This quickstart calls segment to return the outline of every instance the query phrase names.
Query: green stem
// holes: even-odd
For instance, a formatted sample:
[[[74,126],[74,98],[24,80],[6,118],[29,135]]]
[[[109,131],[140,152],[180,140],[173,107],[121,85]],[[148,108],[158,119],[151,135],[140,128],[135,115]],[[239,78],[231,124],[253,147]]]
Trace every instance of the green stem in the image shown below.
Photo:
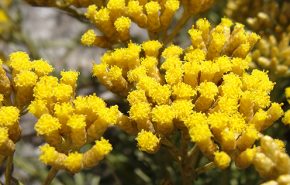
[[[43,185],[50,185],[53,180],[55,177],[58,171],[58,169],[57,169],[53,167],[52,167],[49,172],[47,176]]]
[[[11,183],[12,176],[13,164],[13,154],[9,156],[8,155],[7,162],[5,173],[5,185],[10,185]]]
[[[191,16],[192,14],[188,11],[185,9],[183,13],[181,18],[180,19],[172,32],[166,37],[165,37],[164,41],[164,45],[166,45],[171,42],[178,33],[184,26],[188,20]]]
[[[189,163],[188,165],[193,167],[194,170],[198,164],[200,155],[200,151],[198,146],[196,145],[194,145],[190,151],[188,153],[188,162],[189,160],[188,164]],[[196,174],[193,175],[196,176]]]
[[[198,175],[206,172],[214,168],[215,166],[214,162],[211,162],[203,166],[198,168],[195,170],[196,174],[198,174]]]

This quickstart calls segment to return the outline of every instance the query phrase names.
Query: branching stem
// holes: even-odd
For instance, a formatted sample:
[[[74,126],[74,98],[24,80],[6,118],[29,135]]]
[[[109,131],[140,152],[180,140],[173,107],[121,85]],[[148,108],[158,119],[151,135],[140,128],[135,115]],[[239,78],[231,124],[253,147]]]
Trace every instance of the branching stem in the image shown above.
[[[53,180],[55,177],[58,171],[58,169],[57,169],[53,167],[52,167],[49,172],[47,176],[43,185],[50,185]]]
[[[7,162],[5,173],[5,185],[11,185],[12,174],[13,166],[13,154],[9,156],[8,155]]]

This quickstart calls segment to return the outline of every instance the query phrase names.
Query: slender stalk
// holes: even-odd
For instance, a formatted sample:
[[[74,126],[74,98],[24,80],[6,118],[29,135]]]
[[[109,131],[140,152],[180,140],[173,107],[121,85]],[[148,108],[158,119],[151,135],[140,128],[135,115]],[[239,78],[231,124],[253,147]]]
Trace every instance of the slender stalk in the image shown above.
[[[166,45],[172,41],[173,39],[184,26],[188,20],[191,16],[192,14],[188,11],[185,9],[183,13],[181,18],[180,19],[172,32],[166,37],[165,38],[163,43],[165,44],[163,45]]]
[[[5,185],[10,185],[11,183],[12,176],[13,164],[13,154],[9,156],[8,155],[7,162],[5,173]]]
[[[195,144],[188,153],[188,160],[190,164],[188,165],[195,167],[196,167],[197,164],[196,164],[198,160],[199,152],[200,152],[198,147],[197,144]]]
[[[215,166],[214,162],[210,162],[205,165],[196,169],[195,172],[196,170],[196,174],[199,174],[204,173],[210,170],[211,168],[212,170]]]
[[[50,185],[53,180],[55,177],[58,171],[58,169],[57,169],[53,167],[52,167],[49,172],[47,176],[43,185]]]
[[[188,151],[188,144],[187,131],[182,129],[181,132],[181,149],[180,147],[181,153],[181,168],[182,184],[185,185],[190,185],[193,183],[194,177],[192,171],[192,166],[189,160]]]
[[[166,138],[162,138],[161,141],[162,144],[167,150],[171,156],[172,158],[176,160],[176,162],[180,163],[181,157],[181,156],[180,152],[176,149],[175,145],[174,145]]]

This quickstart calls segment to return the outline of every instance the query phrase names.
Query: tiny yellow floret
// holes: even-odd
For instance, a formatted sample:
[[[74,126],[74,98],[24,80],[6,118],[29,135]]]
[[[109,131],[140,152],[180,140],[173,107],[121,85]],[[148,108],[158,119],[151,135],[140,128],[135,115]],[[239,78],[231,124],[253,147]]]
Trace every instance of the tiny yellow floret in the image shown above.
[[[290,110],[287,110],[285,113],[283,119],[282,117],[282,122],[286,125],[290,125]]]
[[[66,124],[72,129],[77,129],[75,130],[85,128],[86,124],[85,118],[86,119],[84,115],[76,114],[73,115],[72,114]]]
[[[80,73],[76,71],[62,71],[61,73],[61,77],[60,82],[64,84],[69,85],[73,88],[75,88],[77,85],[78,75],[79,77]]]
[[[31,64],[29,56],[27,53],[20,51],[19,52],[15,52],[10,54],[9,59],[9,64],[14,71],[19,72],[23,70],[30,70],[32,66],[32,62]]]
[[[19,118],[20,111],[15,107],[11,106],[4,106],[0,108],[0,126],[4,127],[8,127],[9,128],[14,125],[14,124],[18,122]]]
[[[47,107],[47,102],[44,100],[37,100],[39,99],[32,101],[28,108],[29,112],[31,113],[38,118],[42,116],[40,115],[46,114],[44,113],[49,113],[49,111]]]
[[[92,46],[94,43],[96,39],[96,35],[94,31],[95,30],[89,29],[91,30],[87,30],[82,36],[81,39],[81,43],[86,46]]]
[[[218,92],[218,88],[215,83],[209,82],[202,82],[198,87],[197,89],[200,94],[200,96],[213,100],[214,99]]]
[[[155,40],[151,40],[149,41],[143,42],[142,44],[142,48],[145,52],[146,56],[152,56],[157,57],[157,56],[159,52],[159,50],[162,46],[162,45],[159,41]]]
[[[32,67],[34,71],[39,77],[42,76],[50,74],[54,69],[47,61],[43,59],[38,59],[40,60],[36,60],[32,61]]]
[[[172,87],[173,92],[171,93],[178,99],[189,99],[195,96],[196,95],[196,91],[189,85],[182,82],[181,82],[177,84]]]
[[[148,153],[154,153],[158,151],[160,146],[160,139],[155,135],[151,132],[149,131],[141,130],[141,132],[139,132],[136,138],[137,143],[139,150],[144,151]]]
[[[114,23],[114,25],[116,29],[118,32],[122,32],[126,31],[130,28],[131,24],[131,19],[127,17],[122,16],[118,18],[117,19]]]
[[[162,57],[166,59],[172,57],[178,57],[183,53],[183,49],[180,47],[176,45],[171,45],[169,46],[165,49],[164,50],[162,53]]]
[[[133,104],[131,107],[129,112],[130,118],[137,121],[138,120],[145,120],[149,119],[149,115],[151,111],[151,107],[149,103],[143,102],[141,102],[137,104]]]
[[[61,124],[59,123],[58,119],[54,117],[49,114],[45,114],[41,116],[35,125],[35,129],[38,134],[41,135],[48,135],[53,132],[59,130],[61,128]]]
[[[82,169],[82,166],[83,154],[76,152],[72,153],[69,153],[67,157],[64,162],[65,168],[69,170],[70,172],[75,173],[76,173]]]
[[[58,152],[56,151],[54,147],[52,147],[48,144],[46,144],[44,145],[40,147],[39,147],[41,152],[40,157],[39,157],[41,161],[45,164],[49,164],[53,163],[57,160],[58,156]]]
[[[23,71],[16,75],[16,78],[15,76],[14,80],[16,87],[33,87],[36,83],[38,78],[36,74],[34,72],[28,71]]]
[[[231,160],[230,156],[226,153],[222,151],[220,152],[215,152],[214,155],[214,162],[217,167],[221,169],[223,169],[227,168],[230,164]]]
[[[106,155],[110,152],[112,151],[112,146],[109,142],[109,141],[103,138],[99,139],[101,140],[96,141],[95,146],[94,144],[93,148],[96,153],[100,158],[98,159],[100,160]]]

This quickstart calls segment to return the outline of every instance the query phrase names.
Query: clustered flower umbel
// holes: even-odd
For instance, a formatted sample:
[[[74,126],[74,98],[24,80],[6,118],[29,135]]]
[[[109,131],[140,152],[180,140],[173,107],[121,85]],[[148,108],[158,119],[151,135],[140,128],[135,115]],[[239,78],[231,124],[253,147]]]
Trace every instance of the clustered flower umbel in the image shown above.
[[[30,61],[29,57],[26,53],[22,52],[16,52],[11,54],[8,61],[7,61],[4,66],[3,61],[0,61],[0,162],[6,157],[13,154],[15,147],[15,143],[20,139],[21,131],[19,124],[19,118],[21,114],[26,108],[29,104],[33,98],[33,94],[32,90],[37,82],[39,78],[50,73],[52,71],[52,67],[43,60],[38,60]]]
[[[253,163],[255,168],[258,172],[260,176],[268,181],[264,183],[260,185],[286,185],[290,184],[290,158],[285,151],[284,144],[284,143],[279,140],[275,140],[269,136],[263,136],[260,141],[260,146],[256,148],[257,152],[254,156]]]
[[[76,96],[75,93],[77,81],[79,73],[74,71],[62,71],[60,80],[52,76],[43,76],[35,86],[33,95],[35,99],[29,106],[29,111],[38,118],[35,128],[37,134],[43,137],[46,143],[40,147],[41,152],[40,161],[57,169],[65,169],[74,174],[84,168],[89,168],[94,166],[108,154],[113,149],[108,140],[102,138],[102,135],[111,124],[115,124],[119,115],[118,107],[114,106],[107,108],[105,102],[95,95],[83,96]],[[95,142],[89,150],[81,152],[82,146]]]
[[[289,14],[290,3],[286,1],[280,2],[273,0],[268,1],[262,0],[258,0],[254,2],[247,0],[240,0],[234,1],[230,0],[227,5],[226,12],[225,10],[226,15],[237,21],[247,24],[252,30],[260,34],[262,38],[258,43],[256,49],[254,50],[252,58],[255,63],[253,63],[253,68],[260,68],[268,70],[271,78],[282,77],[289,76],[290,59],[289,55],[290,47],[289,43],[290,35],[290,25],[289,27],[290,12]]]
[[[115,49],[104,54],[100,64],[95,64],[93,68],[93,75],[110,90],[126,97],[130,105],[129,116],[130,122],[125,125],[117,125],[126,130],[130,129],[138,132],[136,139],[140,150],[152,153],[158,151],[163,138],[167,137],[179,129],[186,129],[192,141],[198,145],[203,154],[215,162],[216,166],[222,169],[226,168],[233,159],[239,167],[244,168],[251,164],[253,157],[249,157],[254,143],[259,137],[260,132],[273,124],[283,113],[279,104],[270,102],[269,94],[275,84],[269,80],[266,72],[253,70],[249,75],[246,71],[251,60],[247,55],[259,38],[255,33],[249,33],[244,30],[244,26],[240,24],[234,24],[228,19],[222,19],[221,23],[213,28],[206,19],[199,19],[196,23],[188,32],[192,41],[192,45],[185,49],[175,45],[171,45],[161,51],[162,46],[160,42],[153,40],[145,42],[140,45],[129,43],[127,48]]]
[[[96,35],[93,29],[88,30],[82,37],[81,41],[84,45],[91,46],[95,46],[109,48],[114,44],[120,42],[125,42],[130,40],[130,29],[132,21],[142,28],[149,30],[149,35],[163,33],[161,34],[166,34],[169,26],[176,12],[180,7],[181,4],[184,9],[184,13],[190,16],[205,11],[213,4],[214,0],[185,0],[181,1],[177,0],[155,1],[139,0],[134,0],[126,2],[125,0],[109,0],[107,4],[103,7],[98,7],[94,5],[89,6],[85,15],[96,27],[99,30],[104,34],[102,35]]]

